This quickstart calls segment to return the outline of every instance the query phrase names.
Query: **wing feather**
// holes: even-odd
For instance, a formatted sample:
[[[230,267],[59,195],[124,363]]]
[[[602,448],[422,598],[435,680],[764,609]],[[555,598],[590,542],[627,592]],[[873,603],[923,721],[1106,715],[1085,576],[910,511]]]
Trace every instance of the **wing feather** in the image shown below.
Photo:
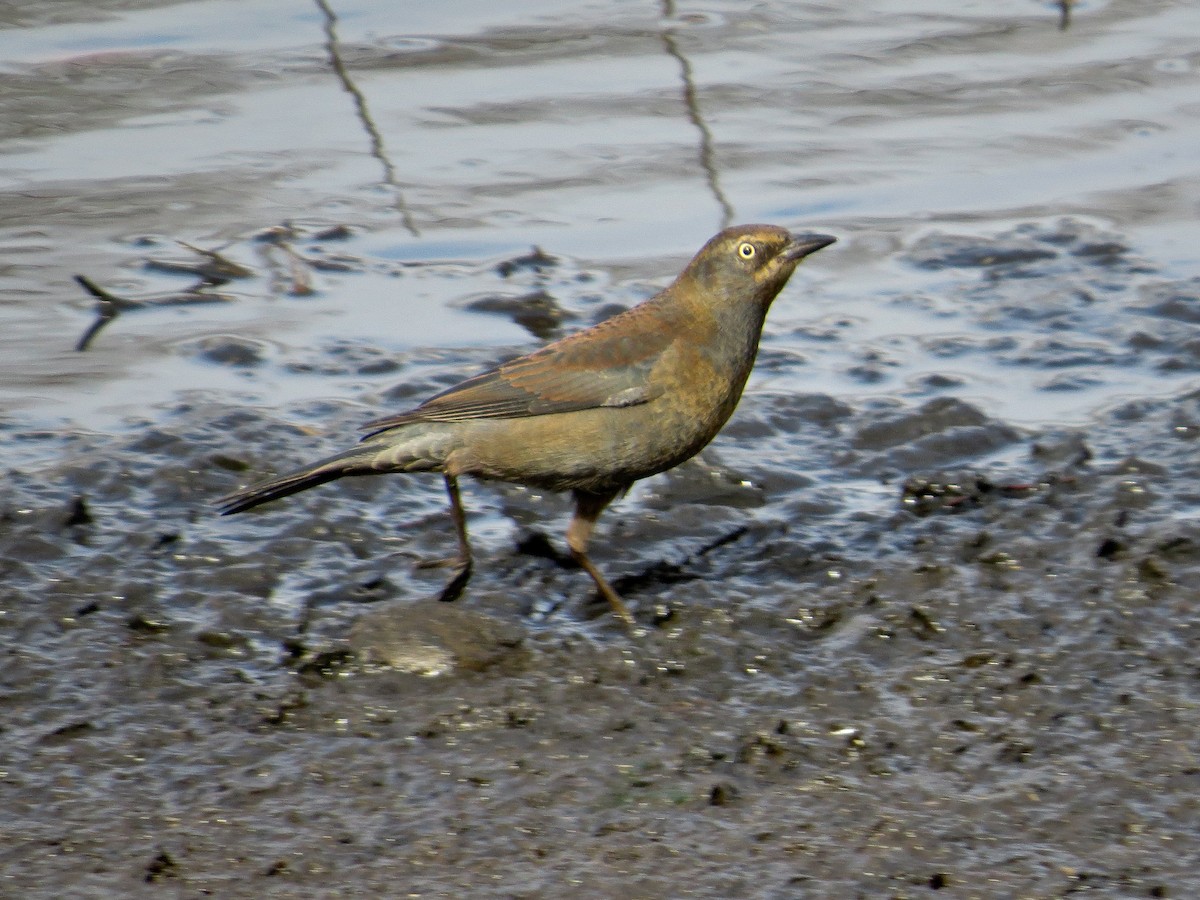
[[[366,438],[391,428],[416,422],[452,422],[476,419],[532,417],[602,407],[621,407],[647,403],[663,392],[648,380],[652,369],[678,335],[657,304],[650,301],[599,324],[503,364],[441,392],[412,410],[366,423]]]

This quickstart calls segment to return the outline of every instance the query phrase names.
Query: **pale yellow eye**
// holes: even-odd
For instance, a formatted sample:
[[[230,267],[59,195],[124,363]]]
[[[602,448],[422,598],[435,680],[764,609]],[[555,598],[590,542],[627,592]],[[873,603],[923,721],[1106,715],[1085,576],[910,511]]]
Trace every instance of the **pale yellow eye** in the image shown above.
[[[756,247],[752,244],[748,242],[743,242],[738,245],[737,251],[738,255],[745,260],[751,260],[756,254]]]

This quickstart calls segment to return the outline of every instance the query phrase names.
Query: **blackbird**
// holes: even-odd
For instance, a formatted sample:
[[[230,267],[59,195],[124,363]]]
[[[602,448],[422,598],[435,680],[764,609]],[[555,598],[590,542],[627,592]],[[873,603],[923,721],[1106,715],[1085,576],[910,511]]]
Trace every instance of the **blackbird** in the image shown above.
[[[668,470],[693,456],[711,441],[735,409],[754,362],[767,310],[802,258],[835,242],[834,236],[792,233],[772,225],[744,225],[725,229],[708,241],[669,287],[638,306],[451,387],[409,411],[366,423],[366,434],[355,447],[289,473],[236,491],[216,501],[222,515],[237,513],[341,477],[387,473],[442,472],[458,541],[458,554],[435,565],[451,565],[455,571],[439,598],[455,600],[471,575],[472,559],[457,477],[466,475],[573,493],[574,513],[565,535],[570,552],[622,620],[634,622],[623,601],[591,561],[586,550],[597,519],[609,503],[626,492],[635,481]]]

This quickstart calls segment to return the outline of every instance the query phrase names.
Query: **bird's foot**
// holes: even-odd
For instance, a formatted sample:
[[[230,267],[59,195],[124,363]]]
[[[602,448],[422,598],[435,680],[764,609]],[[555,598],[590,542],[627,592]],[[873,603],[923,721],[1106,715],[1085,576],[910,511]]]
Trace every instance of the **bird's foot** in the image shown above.
[[[462,593],[472,574],[472,561],[468,559],[456,559],[441,561],[445,566],[453,566],[454,570],[450,579],[438,594],[438,600],[442,602],[451,602],[457,599]]]
[[[636,619],[620,597],[611,588],[604,590],[605,585],[601,588],[600,593],[608,602],[612,611],[630,632],[636,636],[644,631],[638,624]]]

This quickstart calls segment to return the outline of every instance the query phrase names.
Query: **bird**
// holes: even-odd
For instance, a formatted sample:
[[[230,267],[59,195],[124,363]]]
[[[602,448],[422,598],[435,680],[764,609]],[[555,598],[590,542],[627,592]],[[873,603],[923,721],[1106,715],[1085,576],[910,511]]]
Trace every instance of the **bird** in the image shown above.
[[[709,240],[668,287],[636,306],[450,387],[407,411],[366,422],[359,443],[345,451],[231,493],[215,501],[220,515],[232,515],[346,476],[431,472],[442,473],[457,542],[456,555],[430,563],[453,570],[438,599],[458,599],[472,574],[473,560],[459,484],[462,475],[572,494],[575,507],[564,536],[572,559],[588,574],[617,617],[633,628],[637,621],[587,553],[599,515],[637,481],[670,469],[693,457],[713,439],[734,412],[754,364],[767,311],[802,259],[837,240],[821,233],[794,233],[775,225],[751,224],[726,228]]]

